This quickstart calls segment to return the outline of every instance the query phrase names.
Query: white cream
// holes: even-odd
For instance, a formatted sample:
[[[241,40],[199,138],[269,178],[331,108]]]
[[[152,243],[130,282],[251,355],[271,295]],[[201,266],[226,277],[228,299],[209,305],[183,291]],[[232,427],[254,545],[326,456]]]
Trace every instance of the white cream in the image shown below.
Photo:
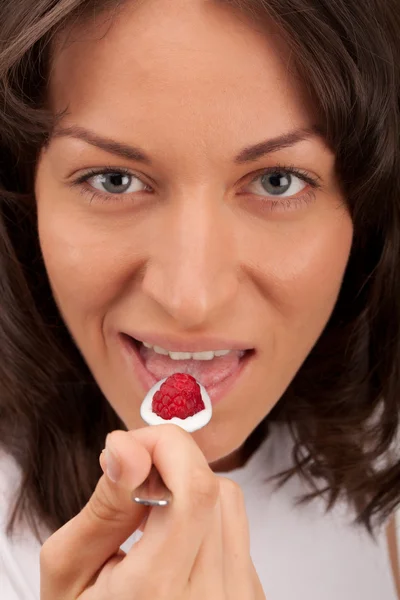
[[[169,420],[166,420],[154,413],[152,409],[152,402],[154,394],[161,388],[161,385],[169,378],[164,378],[156,383],[147,393],[141,405],[140,412],[142,419],[149,425],[154,425],[171,423],[179,426],[188,432],[191,433],[202,428],[210,421],[212,414],[212,406],[210,398],[205,388],[196,380],[200,388],[201,396],[206,408],[192,416],[182,419],[175,417]]]

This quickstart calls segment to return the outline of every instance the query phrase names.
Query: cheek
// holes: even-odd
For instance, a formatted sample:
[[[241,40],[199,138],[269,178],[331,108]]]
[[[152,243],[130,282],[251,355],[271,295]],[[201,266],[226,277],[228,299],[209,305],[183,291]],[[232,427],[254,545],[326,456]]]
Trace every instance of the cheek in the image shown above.
[[[55,299],[68,324],[72,325],[101,315],[115,299],[117,291],[121,284],[121,265],[126,261],[121,255],[123,251],[120,246],[121,237],[115,228],[94,223],[92,217],[75,206],[67,207],[67,201],[63,202],[59,193],[53,197],[51,187],[39,197],[38,206],[38,231],[41,248],[46,268]],[[57,196],[57,202],[51,200]]]
[[[109,293],[105,273],[107,272],[106,255],[102,250],[97,240],[93,240],[89,229],[85,230],[66,215],[59,220],[57,214],[47,214],[38,222],[41,247],[46,267],[55,296],[62,306],[72,305],[75,307],[95,304],[107,300]]]
[[[303,227],[297,227],[292,232],[286,231],[275,244],[275,248],[271,249],[268,274],[265,280],[268,296],[274,309],[274,314],[279,332],[285,338],[294,340],[301,345],[300,340],[304,340],[305,348],[310,349],[326,324],[337,300],[352,245],[353,228],[350,216],[344,208],[339,208],[322,217],[312,220]]]

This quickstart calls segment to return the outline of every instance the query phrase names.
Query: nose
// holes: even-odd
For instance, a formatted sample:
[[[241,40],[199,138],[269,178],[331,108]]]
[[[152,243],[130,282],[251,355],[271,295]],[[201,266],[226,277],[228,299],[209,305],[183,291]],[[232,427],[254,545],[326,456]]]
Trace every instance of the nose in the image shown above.
[[[238,289],[238,274],[237,251],[231,213],[228,207],[209,192],[203,190],[196,193],[186,193],[180,200],[176,198],[163,211],[159,218],[157,233],[153,240],[142,282],[142,290],[168,313],[177,325],[185,329],[201,327],[223,315],[232,304]]]

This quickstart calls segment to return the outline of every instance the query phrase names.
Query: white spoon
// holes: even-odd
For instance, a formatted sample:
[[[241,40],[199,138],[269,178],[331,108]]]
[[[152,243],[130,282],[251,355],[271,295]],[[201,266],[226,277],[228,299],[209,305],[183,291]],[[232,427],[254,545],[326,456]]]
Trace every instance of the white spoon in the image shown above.
[[[141,405],[140,413],[143,420],[149,425],[156,425],[169,423],[176,424],[188,432],[191,433],[202,428],[210,421],[212,414],[212,406],[210,398],[205,388],[198,382],[205,408],[194,415],[185,419],[174,417],[170,420],[166,420],[156,414],[152,410],[152,402],[154,394],[161,388],[161,385],[169,378],[164,378],[156,383],[147,393]],[[142,485],[133,491],[131,496],[133,501],[140,504],[150,506],[165,506],[169,504],[172,498],[172,494],[163,481],[154,464],[147,478]]]

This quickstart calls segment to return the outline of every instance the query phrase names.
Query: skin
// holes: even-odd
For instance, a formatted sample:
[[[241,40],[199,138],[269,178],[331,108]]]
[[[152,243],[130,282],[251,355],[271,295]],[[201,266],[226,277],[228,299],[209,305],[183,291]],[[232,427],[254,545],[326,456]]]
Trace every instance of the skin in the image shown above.
[[[352,243],[352,224],[336,178],[333,154],[321,137],[314,137],[247,163],[237,164],[233,158],[246,147],[300,128],[315,126],[316,113],[302,83],[289,66],[290,53],[272,25],[262,30],[228,7],[200,0],[191,2],[152,0],[141,3],[129,3],[111,20],[92,22],[61,37],[55,49],[49,101],[54,111],[69,109],[58,126],[83,128],[118,142],[142,148],[151,159],[151,165],[119,157],[72,136],[56,135],[39,157],[36,180],[39,236],[44,260],[56,301],[71,333],[107,399],[130,430],[145,427],[138,410],[146,391],[122,359],[117,332],[131,330],[175,334],[183,340],[210,335],[242,341],[243,347],[257,350],[250,370],[215,408],[210,424],[191,436],[215,470],[241,465],[241,445],[277,402],[323,330],[336,301]],[[90,168],[126,168],[143,181],[133,179],[137,192],[93,198],[93,181],[71,185]],[[290,189],[275,197],[261,183],[262,170],[279,166],[293,166],[320,180],[319,190],[293,175]]]

